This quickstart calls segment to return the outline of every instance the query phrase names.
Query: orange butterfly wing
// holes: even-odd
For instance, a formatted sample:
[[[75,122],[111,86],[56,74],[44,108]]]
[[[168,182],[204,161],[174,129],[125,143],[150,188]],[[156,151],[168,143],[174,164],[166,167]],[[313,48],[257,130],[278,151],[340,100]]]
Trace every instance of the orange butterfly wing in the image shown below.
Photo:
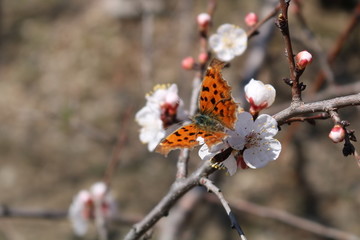
[[[180,148],[191,148],[196,146],[200,143],[197,140],[198,137],[202,137],[208,145],[212,145],[218,142],[227,135],[222,132],[207,132],[199,128],[195,123],[191,123],[180,128],[175,131],[168,136],[163,140],[160,143],[155,150],[160,153],[166,155],[172,150]]]
[[[237,118],[236,115],[237,105],[233,100],[231,94],[231,88],[223,78],[222,79],[221,71],[225,64],[219,60],[214,59],[210,64],[205,75],[199,97],[199,105],[200,115],[205,116],[201,119],[207,119],[207,123],[194,122],[184,126],[175,131],[161,141],[155,150],[162,154],[167,155],[170,150],[181,148],[191,148],[200,144],[196,139],[201,136],[209,147],[221,141],[226,135],[218,126],[225,127],[230,129],[234,129],[234,124]]]
[[[208,68],[204,79],[202,85],[200,92],[199,101],[199,105],[200,113],[208,115],[215,118],[221,122],[221,124],[230,129],[234,129],[234,124],[237,118],[236,116],[237,104],[233,100],[231,93],[231,87],[227,83],[222,77],[221,72],[226,63],[216,59],[213,59]]]

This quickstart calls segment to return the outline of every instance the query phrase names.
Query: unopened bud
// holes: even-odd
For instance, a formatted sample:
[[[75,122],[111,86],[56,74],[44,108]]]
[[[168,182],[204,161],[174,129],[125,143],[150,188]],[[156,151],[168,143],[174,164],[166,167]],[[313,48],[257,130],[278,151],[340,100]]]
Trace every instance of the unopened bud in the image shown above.
[[[193,57],[187,57],[183,59],[181,65],[182,63],[182,68],[186,70],[190,70],[193,69],[194,65],[195,65],[195,61]]]
[[[298,53],[295,58],[297,68],[300,70],[304,70],[308,64],[310,64],[312,61],[312,55],[307,51],[302,51]]]
[[[197,22],[200,28],[201,29],[203,30],[207,28],[211,20],[211,16],[207,13],[202,13],[197,16]]]
[[[246,100],[250,103],[250,112],[255,114],[259,112],[263,109],[270,107],[273,103],[275,99],[276,94],[276,90],[275,89],[272,85],[268,84],[264,84],[264,83],[258,80],[251,79],[249,83],[244,88]]]
[[[335,143],[338,143],[343,141],[345,137],[346,131],[345,133],[345,129],[339,124],[336,124],[332,129],[329,134],[329,138]]]
[[[203,52],[199,54],[198,59],[199,63],[201,64],[205,64],[208,60],[209,56],[208,53]]]
[[[256,14],[252,12],[248,13],[245,17],[245,19],[244,19],[247,26],[252,27],[258,22],[258,18]]]

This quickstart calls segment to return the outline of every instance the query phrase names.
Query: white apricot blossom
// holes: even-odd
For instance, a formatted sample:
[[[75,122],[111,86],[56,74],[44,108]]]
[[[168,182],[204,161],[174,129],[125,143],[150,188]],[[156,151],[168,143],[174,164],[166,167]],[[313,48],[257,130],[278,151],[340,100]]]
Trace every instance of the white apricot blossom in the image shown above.
[[[153,93],[146,96],[147,101],[145,106],[136,113],[135,119],[141,127],[140,132],[140,138],[141,142],[148,145],[148,150],[153,151],[159,143],[165,136],[165,127],[174,123],[174,121],[183,120],[186,118],[186,114],[183,108],[183,102],[178,95],[178,89],[176,83],[168,86],[163,85],[159,85],[155,86]]]
[[[89,223],[98,217],[107,220],[115,216],[117,212],[117,206],[114,198],[108,188],[106,184],[102,182],[97,182],[89,190],[82,190],[74,197],[73,201],[70,206],[68,215],[74,231],[77,236],[84,236],[87,232]]]
[[[210,36],[209,40],[209,44],[211,48],[216,54],[219,59],[223,61],[230,61],[236,56],[243,54],[247,47],[247,40],[248,40],[246,32],[241,28],[235,25],[229,24],[227,23],[222,25],[217,29],[217,33]]]
[[[263,167],[269,163],[269,162],[277,159],[281,151],[281,144],[278,140],[273,138],[278,133],[277,123],[275,119],[266,114],[259,115],[255,122],[252,115],[247,112],[238,113],[238,118],[235,127],[235,131],[227,130],[228,136],[223,143],[216,145],[210,149],[205,143],[199,150],[199,156],[204,160],[210,160],[217,154],[231,147],[233,150],[229,156],[222,164],[227,168],[230,175],[235,174],[237,167],[241,164],[241,160],[245,162],[247,166],[254,169]],[[240,152],[242,152],[242,157],[240,156]]]

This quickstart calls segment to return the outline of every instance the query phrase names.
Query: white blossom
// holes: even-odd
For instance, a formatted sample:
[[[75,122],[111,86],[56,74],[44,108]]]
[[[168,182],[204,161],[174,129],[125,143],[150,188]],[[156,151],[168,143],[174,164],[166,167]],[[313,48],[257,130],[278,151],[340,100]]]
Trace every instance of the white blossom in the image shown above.
[[[270,116],[265,114],[260,115],[254,122],[253,117],[249,112],[243,112],[238,114],[238,118],[235,127],[235,131],[227,130],[228,137],[222,142],[210,148],[205,144],[199,149],[199,156],[204,160],[209,160],[219,153],[230,147],[234,149],[227,159],[222,163],[227,169],[230,175],[234,174],[241,163],[241,160],[245,162],[247,166],[254,169],[263,167],[269,163],[269,162],[277,159],[281,150],[281,143],[277,140],[273,138],[278,132],[276,120]],[[242,159],[239,155],[242,150],[243,152]]]
[[[249,112],[244,112],[240,114],[239,113],[237,123],[236,121],[235,131],[231,133],[231,137],[227,141],[231,147],[237,150],[244,150],[243,155],[244,160],[247,165],[251,168],[260,168],[265,166],[269,162],[277,159],[281,151],[281,144],[278,140],[273,138],[278,132],[277,124],[276,120],[269,115],[265,114],[259,115],[257,119],[254,121],[252,116]]]
[[[91,217],[90,213],[93,205],[91,197],[91,194],[86,190],[82,190],[74,197],[73,201],[70,206],[69,211],[69,218],[72,224],[73,229],[76,235],[81,236],[85,235],[87,231],[88,227],[88,223]]]
[[[74,198],[69,208],[69,218],[72,224],[75,234],[79,236],[83,236],[87,233],[89,223],[93,220],[98,217],[104,219],[109,219],[115,216],[117,212],[117,206],[114,198],[108,188],[106,184],[102,182],[97,182],[89,190],[81,190]]]
[[[146,97],[147,101],[145,106],[136,113],[135,119],[141,127],[140,132],[140,139],[142,143],[148,144],[148,150],[153,151],[159,143],[165,136],[165,130],[164,126],[168,125],[167,124],[168,118],[174,117],[178,120],[182,120],[186,118],[186,114],[183,108],[183,102],[178,95],[178,89],[176,84],[173,84],[168,87],[164,86],[156,86],[154,92]]]
[[[230,24],[223,24],[217,29],[217,33],[210,36],[209,40],[209,44],[212,49],[216,54],[219,59],[223,61],[228,61],[232,60],[235,56],[239,56],[246,50],[247,46],[247,35],[245,31],[241,28],[237,26]]]

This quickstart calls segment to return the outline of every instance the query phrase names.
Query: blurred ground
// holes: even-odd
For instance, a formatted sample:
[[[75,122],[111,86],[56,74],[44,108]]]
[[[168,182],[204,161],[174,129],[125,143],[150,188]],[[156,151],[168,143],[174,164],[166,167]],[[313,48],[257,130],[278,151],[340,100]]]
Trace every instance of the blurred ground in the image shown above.
[[[144,96],[155,83],[178,82],[181,95],[188,104],[193,73],[181,71],[180,60],[187,55],[197,56],[198,45],[196,27],[194,20],[197,14],[206,10],[206,1],[155,1],[142,9],[138,1],[125,1],[119,6],[109,5],[117,0],[96,1],[86,0],[71,1],[55,0],[42,1],[38,0],[22,1],[1,0],[0,77],[0,204],[31,209],[67,209],[73,197],[80,189],[87,188],[94,182],[102,179],[114,145],[113,139],[120,134],[127,134],[127,140],[122,149],[120,164],[112,183],[114,193],[119,203],[121,211],[128,214],[146,214],[159,200],[174,179],[176,154],[170,154],[170,160],[149,151],[138,139],[138,127],[133,120],[135,112],[145,104]],[[283,126],[279,138],[284,147],[280,159],[261,170],[240,172],[234,177],[223,177],[222,192],[230,199],[242,198],[253,202],[280,209],[359,235],[360,181],[359,168],[352,157],[343,158],[341,144],[335,145],[326,137],[332,126],[331,120],[319,121],[316,127],[303,123],[298,125],[296,133],[291,139],[287,138],[289,126]],[[351,13],[351,1],[344,1],[346,6],[325,7],[318,1],[304,2],[304,12],[310,27],[314,31],[324,50],[328,51],[346,25]],[[1,218],[0,223],[0,240],[35,239],[74,239],[68,221],[55,221]],[[283,54],[283,42],[279,32],[275,31],[268,49],[267,61],[256,78],[273,84],[279,93],[275,105],[289,102],[290,91],[280,80],[289,74]],[[238,214],[241,223],[250,239],[322,239],[311,234],[265,219],[254,216]],[[360,36],[359,26],[353,33],[333,66],[336,79],[342,84],[358,81],[360,76],[359,44]],[[247,12],[261,8],[261,1],[233,1],[220,1],[215,15],[213,32],[220,23],[229,22],[244,26],[243,19]],[[231,229],[218,223],[224,219],[218,214],[203,223],[205,230],[197,234],[194,239],[218,239]],[[226,70],[225,76],[234,87],[234,95],[243,70],[241,66],[246,59],[246,54],[234,61],[233,66]],[[360,130],[358,106],[340,110],[341,118],[351,121],[351,128]],[[310,86],[320,67],[315,56],[314,62],[301,79]],[[291,19],[295,39],[300,31],[296,21]],[[307,47],[295,40],[294,44],[295,53]],[[119,234],[119,240],[127,231],[128,227],[121,227]],[[191,159],[193,167],[200,163],[196,155]],[[94,234],[89,233],[85,239],[95,239]],[[198,214],[206,214],[206,209],[201,209]]]

